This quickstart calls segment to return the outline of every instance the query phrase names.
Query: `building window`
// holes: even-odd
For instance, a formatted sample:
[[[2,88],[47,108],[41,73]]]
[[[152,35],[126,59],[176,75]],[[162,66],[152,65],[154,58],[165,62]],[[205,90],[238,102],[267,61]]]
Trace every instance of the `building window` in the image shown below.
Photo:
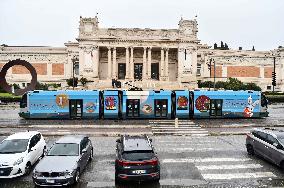
[[[201,64],[199,63],[197,63],[197,70],[196,75],[199,76],[201,75]]]
[[[267,87],[267,90],[271,90],[271,86],[269,84]]]
[[[79,75],[79,62],[75,62],[74,65],[74,73],[75,75]]]

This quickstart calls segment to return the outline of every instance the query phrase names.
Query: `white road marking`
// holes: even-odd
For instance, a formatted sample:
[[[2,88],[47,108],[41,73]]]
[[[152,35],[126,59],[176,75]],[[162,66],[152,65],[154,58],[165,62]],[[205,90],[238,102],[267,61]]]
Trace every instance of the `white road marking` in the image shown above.
[[[202,174],[203,178],[209,180],[217,180],[234,179],[242,179],[257,178],[272,177],[276,177],[276,175],[271,172],[256,172],[252,173],[235,173],[217,174]]]
[[[226,170],[233,169],[247,169],[262,168],[263,166],[259,164],[245,164],[243,165],[209,165],[199,166],[195,166],[200,170],[213,170],[228,169]]]
[[[226,149],[220,148],[191,148],[193,147],[185,148],[161,148],[161,147],[155,150],[160,151],[165,151],[163,150],[172,151],[186,151],[195,152],[210,151],[222,151]]]
[[[180,141],[181,143],[185,143],[188,142],[193,144],[198,143],[217,143],[217,141],[207,141],[205,140],[201,142],[196,142],[195,143],[196,139],[192,139],[192,137],[189,138],[191,139],[184,138],[186,137],[181,137],[181,139],[179,140],[155,140],[156,143],[176,143],[176,145],[179,145]]]
[[[164,159],[163,158],[162,163],[196,163],[217,162],[243,162],[252,160],[253,159],[245,158],[183,158],[179,159]]]

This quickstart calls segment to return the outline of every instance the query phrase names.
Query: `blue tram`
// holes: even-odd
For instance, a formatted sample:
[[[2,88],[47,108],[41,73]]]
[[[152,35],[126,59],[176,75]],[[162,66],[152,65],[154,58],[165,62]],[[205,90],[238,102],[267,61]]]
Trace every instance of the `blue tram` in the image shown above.
[[[200,118],[259,118],[268,116],[267,107],[267,99],[261,92],[255,91],[200,91],[178,90],[160,90],[138,91],[116,90],[79,90],[81,91],[73,90],[45,91],[30,91],[23,95],[20,105],[20,111],[19,115],[24,118],[53,119],[144,119],[170,119],[179,118],[183,119]]]

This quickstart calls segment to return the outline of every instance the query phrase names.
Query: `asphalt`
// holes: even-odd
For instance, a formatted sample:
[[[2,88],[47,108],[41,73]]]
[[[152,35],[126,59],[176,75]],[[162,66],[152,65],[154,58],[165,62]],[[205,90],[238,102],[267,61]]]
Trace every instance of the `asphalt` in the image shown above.
[[[227,187],[283,187],[284,183],[284,175],[280,168],[256,156],[249,156],[246,151],[245,144],[245,136],[240,135],[236,136],[192,137],[182,136],[150,136],[153,140],[153,144],[158,155],[161,167],[161,179],[159,183],[131,183],[116,185],[114,181],[114,175],[115,145],[116,137],[90,137],[94,148],[94,160],[88,164],[81,176],[80,184],[72,187],[77,188],[103,187],[108,188],[112,187],[125,188],[141,187],[146,188],[164,188],[203,187],[216,187],[220,188]],[[31,175],[25,176],[11,180],[1,180],[0,188],[27,188],[34,187]],[[48,149],[59,137],[45,137]],[[0,141],[4,138],[5,137],[0,137]]]

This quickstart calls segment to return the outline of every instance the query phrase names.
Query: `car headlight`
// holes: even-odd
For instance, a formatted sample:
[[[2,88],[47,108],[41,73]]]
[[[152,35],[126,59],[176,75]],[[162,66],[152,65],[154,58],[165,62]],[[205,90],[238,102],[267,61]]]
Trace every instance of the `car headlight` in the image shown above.
[[[59,176],[72,176],[73,175],[73,171],[67,171],[59,173]]]
[[[41,173],[35,170],[33,173],[33,176],[37,176],[35,177],[40,176],[41,176]]]
[[[24,157],[19,158],[17,161],[16,161],[13,163],[13,167],[14,166],[21,164],[23,161]]]

